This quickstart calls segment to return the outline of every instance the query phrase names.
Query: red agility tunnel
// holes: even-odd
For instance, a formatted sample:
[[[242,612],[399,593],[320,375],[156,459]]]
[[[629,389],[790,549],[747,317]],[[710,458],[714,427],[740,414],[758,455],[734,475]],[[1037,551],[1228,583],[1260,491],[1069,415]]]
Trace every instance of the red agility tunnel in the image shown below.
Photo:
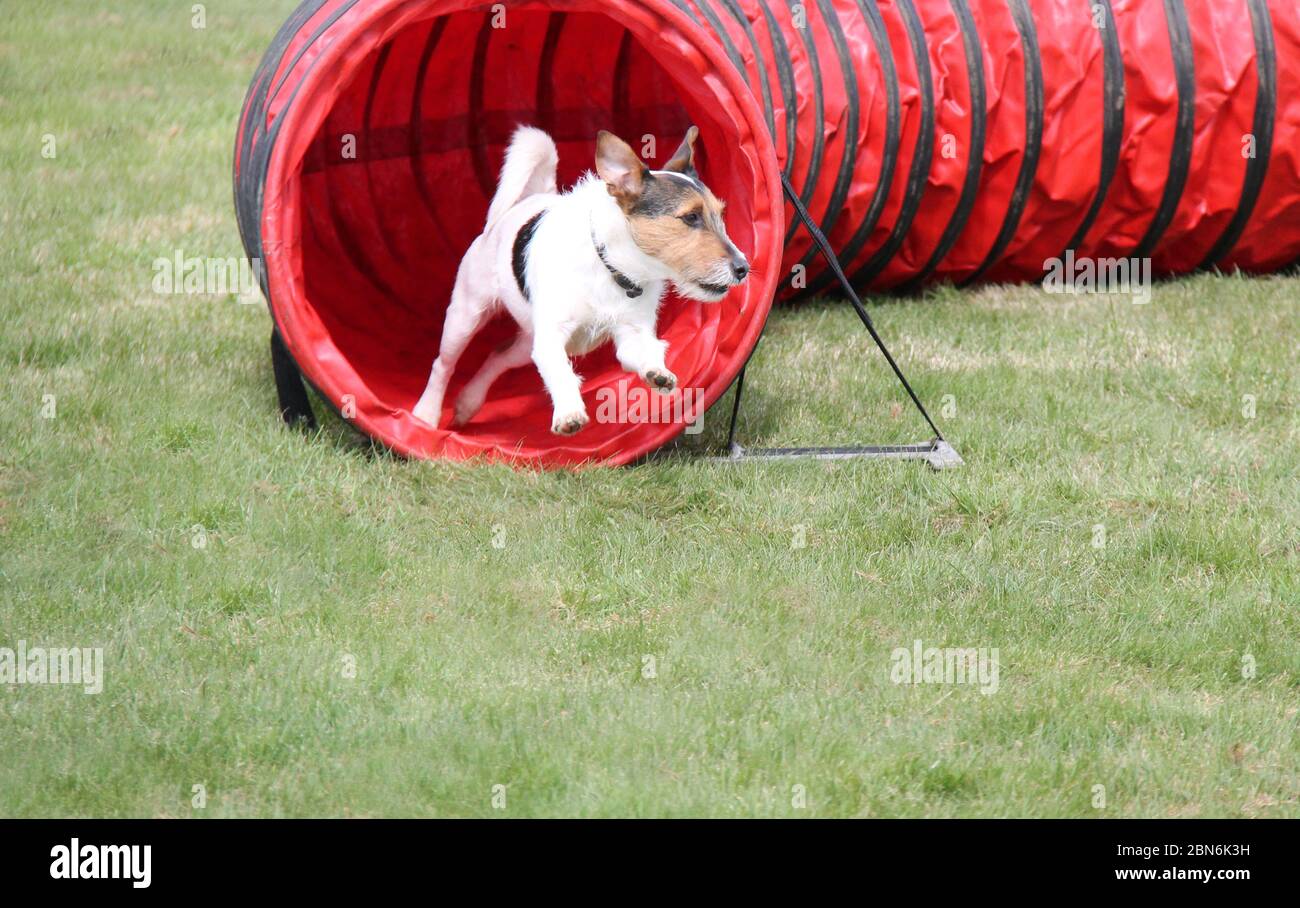
[[[783,175],[830,239],[857,288],[908,290],[934,281],[1041,280],[1050,258],[1150,258],[1158,274],[1212,267],[1272,271],[1300,259],[1300,11],[1291,0],[534,0],[488,4],[466,0],[307,0],[280,30],[254,78],[240,123],[235,156],[236,204],[244,246],[256,263],[283,347],[311,385],[362,432],[405,455],[457,459],[479,456],[552,466],[630,462],[668,442],[727,390],[756,344],[772,300],[834,290],[831,274],[781,198]],[[536,369],[517,369],[499,380],[481,414],[459,430],[434,429],[409,416],[436,354],[445,308],[461,255],[480,232],[509,137],[519,123],[540,126],[559,144],[562,188],[591,168],[596,131],[609,128],[662,164],[693,122],[701,128],[700,175],[727,204],[727,231],[752,262],[752,278],[717,306],[668,297],[658,322],[671,368],[692,397],[670,413],[620,412],[567,439],[550,434],[550,406]],[[635,399],[645,385],[619,368],[608,345],[577,362],[588,406]],[[446,399],[514,329],[505,319],[480,335],[463,358]]]

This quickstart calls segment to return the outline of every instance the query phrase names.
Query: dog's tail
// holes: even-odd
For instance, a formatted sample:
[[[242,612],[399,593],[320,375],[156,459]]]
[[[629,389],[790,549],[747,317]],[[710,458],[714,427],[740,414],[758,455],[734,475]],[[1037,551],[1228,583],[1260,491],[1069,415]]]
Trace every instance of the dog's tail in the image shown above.
[[[515,130],[507,150],[496,193],[491,203],[487,218],[486,229],[490,229],[507,211],[523,199],[536,194],[557,192],[556,174],[558,163],[558,153],[555,143],[547,133],[535,127],[521,126]]]

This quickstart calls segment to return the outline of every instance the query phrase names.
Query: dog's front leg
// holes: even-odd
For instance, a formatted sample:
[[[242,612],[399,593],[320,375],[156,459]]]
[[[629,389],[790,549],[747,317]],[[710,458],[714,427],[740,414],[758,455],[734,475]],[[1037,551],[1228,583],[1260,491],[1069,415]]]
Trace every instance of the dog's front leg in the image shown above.
[[[677,378],[665,365],[666,342],[656,336],[653,324],[638,323],[623,323],[615,327],[613,334],[617,357],[623,368],[640,376],[652,387],[664,394],[670,393],[677,386]]]
[[[581,380],[574,371],[566,350],[569,332],[557,326],[536,325],[532,349],[532,359],[537,367],[553,403],[552,432],[562,435],[573,435],[588,424],[589,418],[581,397]]]

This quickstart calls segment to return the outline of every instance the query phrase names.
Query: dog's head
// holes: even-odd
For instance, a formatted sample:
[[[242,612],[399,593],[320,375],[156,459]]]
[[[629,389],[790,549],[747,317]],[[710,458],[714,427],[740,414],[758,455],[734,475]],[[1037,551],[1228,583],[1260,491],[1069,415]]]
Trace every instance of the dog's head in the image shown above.
[[[642,251],[664,264],[673,274],[673,282],[679,294],[705,302],[719,302],[732,287],[744,282],[749,272],[749,262],[728,237],[722,216],[725,206],[700,180],[694,165],[698,129],[692,125],[678,150],[661,171],[651,171],[629,145],[610,132],[600,131],[597,142],[596,170],[627,218],[633,238]]]

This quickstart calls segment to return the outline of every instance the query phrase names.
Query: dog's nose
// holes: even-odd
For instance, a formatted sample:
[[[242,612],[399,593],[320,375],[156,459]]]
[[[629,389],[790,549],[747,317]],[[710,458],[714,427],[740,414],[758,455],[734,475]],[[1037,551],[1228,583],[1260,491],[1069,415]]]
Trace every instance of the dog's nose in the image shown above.
[[[732,261],[731,268],[734,279],[738,282],[743,281],[747,276],[749,272],[749,263],[743,258]]]

